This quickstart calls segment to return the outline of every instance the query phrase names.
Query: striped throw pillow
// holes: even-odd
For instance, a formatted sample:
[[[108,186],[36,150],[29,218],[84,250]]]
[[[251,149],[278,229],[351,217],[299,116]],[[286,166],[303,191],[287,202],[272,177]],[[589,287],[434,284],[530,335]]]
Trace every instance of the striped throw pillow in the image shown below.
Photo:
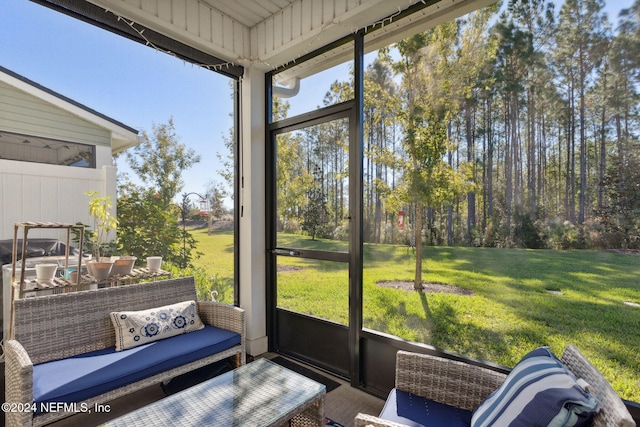
[[[474,412],[471,427],[504,426],[546,426],[550,427],[563,426],[576,426],[589,425],[591,419],[596,412],[597,402],[595,398],[578,385],[575,377],[547,347],[540,347],[525,355],[507,377],[502,385],[485,400]]]

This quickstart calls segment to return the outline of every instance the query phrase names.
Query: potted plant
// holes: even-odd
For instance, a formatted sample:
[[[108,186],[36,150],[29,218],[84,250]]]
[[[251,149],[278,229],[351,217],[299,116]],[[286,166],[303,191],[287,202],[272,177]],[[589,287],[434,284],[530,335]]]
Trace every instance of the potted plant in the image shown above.
[[[110,258],[104,257],[104,250],[111,245],[107,242],[109,233],[117,228],[118,223],[117,219],[111,215],[112,205],[110,196],[104,197],[99,197],[97,192],[92,190],[86,193],[89,197],[89,212],[93,219],[93,230],[91,234],[91,249],[94,260],[87,262],[87,267],[91,275],[98,281],[106,280],[109,276],[113,267],[113,263]]]

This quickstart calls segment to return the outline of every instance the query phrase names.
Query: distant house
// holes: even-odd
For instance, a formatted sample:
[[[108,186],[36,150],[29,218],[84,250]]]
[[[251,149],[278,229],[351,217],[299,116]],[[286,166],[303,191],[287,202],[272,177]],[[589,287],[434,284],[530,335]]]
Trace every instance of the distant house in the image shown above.
[[[79,221],[90,225],[86,192],[92,190],[116,200],[116,169],[113,164],[112,155],[138,144],[138,131],[128,126],[55,92],[0,66],[0,240],[13,238],[14,223],[29,221],[75,223]],[[40,236],[35,229],[33,237],[56,237],[50,235]]]

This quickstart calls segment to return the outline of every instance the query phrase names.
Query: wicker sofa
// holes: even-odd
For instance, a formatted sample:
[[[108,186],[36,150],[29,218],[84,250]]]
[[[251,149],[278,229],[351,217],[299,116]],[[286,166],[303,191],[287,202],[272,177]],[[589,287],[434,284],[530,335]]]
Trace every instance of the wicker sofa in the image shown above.
[[[194,278],[186,277],[154,282],[23,299],[14,301],[15,319],[13,338],[5,343],[6,402],[23,406],[27,404],[34,405],[30,410],[17,410],[6,413],[6,425],[44,425],[130,393],[226,358],[232,358],[237,366],[245,363],[245,317],[243,309],[215,302],[197,301],[197,313],[206,328],[116,353],[114,345],[116,336],[110,316],[111,312],[144,310],[197,299]],[[82,376],[75,374],[71,386],[84,381],[103,382],[84,389],[91,393],[99,389],[99,394],[85,397],[74,404],[43,413],[34,404],[34,397],[38,391],[38,374],[40,367],[59,362],[72,364],[79,360],[85,362],[97,354],[121,358],[116,362],[111,362]],[[139,366],[153,356],[147,352],[157,344],[166,351],[183,351],[182,355],[143,369]],[[202,335],[195,335],[205,330],[225,333],[234,338],[221,343],[203,343]],[[137,372],[124,374],[118,373],[120,378],[103,379],[122,367]],[[204,350],[187,350],[183,336],[192,341],[189,345],[203,346]],[[60,368],[59,376],[75,371],[66,364],[67,368]],[[104,359],[91,359],[100,365]]]
[[[416,425],[442,426],[461,425],[458,419],[452,420],[459,415],[453,413],[460,409],[464,411],[473,411],[494,391],[503,383],[507,375],[489,369],[435,356],[399,351],[396,357],[396,369],[395,388],[390,395],[397,389],[419,397],[412,404],[416,407],[421,407],[420,419],[414,419]],[[599,411],[593,419],[593,427],[634,427],[635,422],[622,401],[601,374],[580,352],[575,346],[568,345],[564,350],[561,360],[577,378],[581,378],[591,385],[594,394],[599,403]],[[354,427],[402,427],[406,425],[374,416],[360,413],[355,418]],[[440,402],[453,408],[453,412],[448,413],[449,419],[425,419],[438,411]],[[385,404],[390,405],[390,397]],[[428,400],[425,404],[421,398]]]

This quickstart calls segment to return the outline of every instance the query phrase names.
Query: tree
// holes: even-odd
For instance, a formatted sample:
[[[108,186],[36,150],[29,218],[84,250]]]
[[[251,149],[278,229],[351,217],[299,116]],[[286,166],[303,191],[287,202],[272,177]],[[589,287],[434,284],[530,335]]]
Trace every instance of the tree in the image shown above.
[[[303,220],[301,228],[311,236],[312,240],[316,240],[316,236],[323,237],[323,232],[327,225],[329,217],[327,207],[327,198],[323,188],[323,175],[321,169],[316,166],[314,173],[314,180],[307,192],[307,201],[302,214]]]
[[[611,246],[627,249],[640,249],[640,191],[638,191],[638,182],[640,182],[640,149],[634,146],[625,158],[625,163],[619,165],[615,168],[611,168],[605,177],[604,186],[609,202],[598,211],[598,219],[609,239]]]
[[[560,72],[570,77],[571,89],[570,105],[574,105],[576,96],[578,104],[578,122],[580,155],[579,162],[580,169],[579,174],[580,186],[577,223],[584,223],[586,213],[587,195],[587,138],[586,121],[587,111],[586,101],[587,91],[593,83],[593,72],[599,64],[603,54],[602,44],[605,38],[603,33],[607,27],[606,16],[602,12],[604,5],[603,0],[566,0],[560,12],[557,40],[558,45],[556,55],[563,66],[559,68]],[[576,110],[571,106],[571,114]]]
[[[127,153],[127,161],[143,185],[134,184],[126,177],[120,177],[118,204],[118,244],[121,251],[142,260],[151,254],[161,256],[168,262],[188,266],[195,255],[193,251],[196,245],[195,239],[187,232],[179,227],[180,207],[173,200],[183,188],[182,172],[198,162],[200,156],[180,142],[171,118],[167,124],[154,125],[152,138],[144,131],[143,142]],[[187,250],[183,251],[183,241]]]
[[[612,40],[610,53],[611,75],[611,83],[609,101],[615,128],[615,139],[619,164],[625,164],[627,155],[632,139],[632,130],[634,126],[634,117],[636,122],[635,126],[638,126],[638,116],[634,112],[637,108],[640,97],[638,93],[638,84],[640,80],[640,59],[637,54],[640,50],[640,0],[636,0],[632,8],[622,10],[619,32]]]
[[[209,203],[208,222],[208,234],[211,234],[213,222],[214,218],[220,218],[228,212],[224,205],[224,198],[228,196],[228,194],[223,185],[213,181],[211,181],[206,189],[205,196]]]
[[[402,73],[403,110],[400,116],[404,132],[403,144],[407,157],[404,163],[404,175],[405,189],[403,193],[407,201],[414,204],[416,213],[414,224],[416,259],[414,286],[417,290],[422,289],[422,258],[423,254],[422,229],[424,207],[437,207],[456,198],[466,186],[466,173],[454,170],[443,158],[451,147],[447,134],[447,117],[450,111],[452,94],[446,83],[447,70],[437,65],[446,58],[432,46],[427,47],[429,41],[433,41],[439,35],[433,32],[421,33],[397,43],[401,59],[394,64],[395,71]]]
[[[533,52],[532,35],[519,27],[508,15],[504,14],[496,25],[496,30],[498,37],[498,50],[496,60],[496,67],[495,78],[502,96],[504,107],[505,142],[504,157],[505,219],[505,228],[507,233],[511,232],[512,218],[515,210],[519,209],[522,202],[522,157],[520,141],[521,141],[519,119],[521,111],[520,97],[525,90],[525,79]]]
[[[450,106],[452,113],[459,108],[463,109],[464,123],[464,138],[466,139],[467,161],[472,167],[472,179],[474,183],[478,184],[476,165],[478,159],[476,152],[476,135],[475,116],[483,81],[487,77],[485,72],[495,56],[495,45],[486,35],[490,20],[497,9],[497,5],[470,13],[461,27],[459,38],[455,51],[455,58],[452,53],[453,46],[451,40],[455,40],[455,25],[451,23],[442,25],[438,27],[443,34],[433,40],[443,50],[441,63],[445,68],[442,79],[450,82],[454,96],[458,103]],[[476,199],[475,186],[467,193],[467,235],[468,243],[472,245],[474,232],[477,223],[476,216]]]
[[[364,187],[364,212],[365,230],[371,231],[365,235],[367,241],[380,242],[383,234],[383,201],[395,189],[398,172],[393,153],[401,149],[396,143],[396,135],[398,108],[397,86],[393,79],[393,71],[389,64],[390,57],[385,56],[386,52],[382,52],[366,69],[364,88],[365,92],[364,103],[365,144]],[[393,242],[393,232],[396,228],[392,226],[390,238]]]
[[[175,130],[172,117],[167,124],[154,125],[152,137],[143,131],[142,143],[127,151],[127,160],[129,165],[143,183],[145,188],[157,195],[159,202],[168,205],[182,191],[184,184],[181,173],[200,161],[200,156],[192,149],[188,148],[180,142]]]
[[[188,233],[184,234],[179,225],[180,207],[174,204],[164,205],[148,193],[132,192],[118,198],[118,244],[122,252],[137,257],[140,261],[151,255],[160,256],[169,263],[177,265],[190,265],[194,255],[193,251],[196,246],[196,240]],[[187,252],[183,252],[183,237],[185,240]]]

